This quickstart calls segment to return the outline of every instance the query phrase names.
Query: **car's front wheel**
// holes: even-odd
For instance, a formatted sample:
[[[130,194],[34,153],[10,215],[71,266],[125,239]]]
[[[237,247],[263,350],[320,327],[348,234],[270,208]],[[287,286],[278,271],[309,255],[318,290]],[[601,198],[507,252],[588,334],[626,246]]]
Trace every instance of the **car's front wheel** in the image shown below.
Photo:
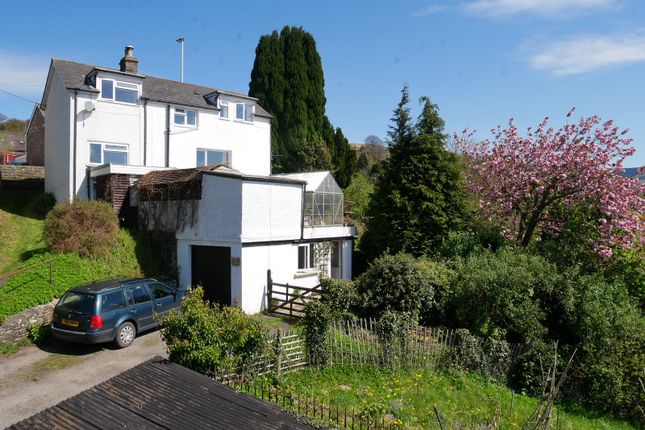
[[[133,341],[136,335],[136,329],[134,325],[130,322],[125,322],[118,327],[116,332],[115,341],[116,345],[120,348],[124,348],[130,345]]]

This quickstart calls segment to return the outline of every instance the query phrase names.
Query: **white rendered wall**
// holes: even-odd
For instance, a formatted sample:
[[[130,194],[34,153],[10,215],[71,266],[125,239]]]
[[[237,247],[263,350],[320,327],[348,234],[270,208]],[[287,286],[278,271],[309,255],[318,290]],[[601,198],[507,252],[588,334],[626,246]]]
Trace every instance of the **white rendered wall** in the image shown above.
[[[71,200],[73,194],[71,185],[72,169],[71,149],[72,145],[71,132],[73,125],[71,114],[73,103],[73,94],[66,89],[63,82],[55,71],[51,75],[51,79],[45,115],[45,141],[44,145],[45,157],[45,191],[53,193],[57,201],[62,202]]]
[[[77,118],[76,184],[67,185],[64,193],[63,176],[67,171],[72,179],[71,163],[67,168],[53,171],[49,185],[60,197],[69,199],[74,195],[80,198],[87,198],[86,167],[94,165],[89,162],[89,146],[91,142],[128,145],[128,165],[185,168],[196,167],[196,149],[209,149],[230,151],[232,168],[249,175],[270,175],[270,119],[255,116],[253,122],[247,122],[220,118],[218,111],[143,100],[136,105],[100,99],[99,94],[79,92],[77,96]],[[73,93],[67,90],[58,75],[54,73],[54,80],[48,104],[58,106],[46,112],[51,117],[46,120],[46,143],[48,128],[53,127],[49,140],[57,143],[70,141],[67,151],[73,146],[73,119],[71,112],[73,105]],[[178,126],[174,124],[174,108],[197,110],[197,127]],[[98,88],[103,77],[131,83],[142,83],[145,79],[99,72],[97,79]],[[62,166],[59,157],[63,157],[64,148],[53,155],[48,156],[46,144],[46,159],[54,160],[51,165]],[[168,151],[170,159],[166,159],[166,129],[168,125],[167,110],[169,106],[170,133]],[[65,108],[59,104],[61,96],[67,96],[69,103]],[[85,111],[85,104],[88,100],[95,106],[93,111]],[[67,158],[72,159],[69,152]]]
[[[245,181],[243,185],[242,236],[243,242],[290,240],[296,240],[300,238],[301,232],[302,185],[298,184],[268,182]]]
[[[198,204],[198,211],[195,225],[177,233],[177,239],[207,241],[216,241],[228,243],[240,243],[242,216],[242,180],[212,175],[204,174],[202,178],[202,198]]]
[[[299,272],[297,268],[298,260],[298,244],[276,244],[261,246],[247,246],[242,248],[242,257],[241,261],[242,271],[242,298],[241,305],[246,313],[257,313],[266,307],[267,270],[271,269],[273,282],[308,287],[316,286],[320,281],[318,272],[313,271]]]
[[[342,279],[351,280],[352,278],[352,265],[353,239],[346,239],[341,241],[341,275]]]

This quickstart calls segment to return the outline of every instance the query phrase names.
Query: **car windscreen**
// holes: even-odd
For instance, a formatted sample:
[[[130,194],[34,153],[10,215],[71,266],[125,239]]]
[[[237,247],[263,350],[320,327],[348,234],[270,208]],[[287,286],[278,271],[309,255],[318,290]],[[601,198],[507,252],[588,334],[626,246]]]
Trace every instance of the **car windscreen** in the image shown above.
[[[82,314],[93,314],[96,295],[69,291],[62,298],[56,308],[69,312],[72,312]]]

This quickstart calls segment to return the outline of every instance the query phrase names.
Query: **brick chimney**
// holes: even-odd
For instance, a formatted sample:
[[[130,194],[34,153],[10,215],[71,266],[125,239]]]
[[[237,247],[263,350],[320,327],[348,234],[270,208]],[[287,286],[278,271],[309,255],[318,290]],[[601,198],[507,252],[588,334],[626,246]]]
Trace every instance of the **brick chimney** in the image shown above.
[[[128,73],[137,74],[138,72],[138,60],[133,54],[134,47],[128,44],[125,48],[125,53],[124,57],[120,61],[120,71]]]

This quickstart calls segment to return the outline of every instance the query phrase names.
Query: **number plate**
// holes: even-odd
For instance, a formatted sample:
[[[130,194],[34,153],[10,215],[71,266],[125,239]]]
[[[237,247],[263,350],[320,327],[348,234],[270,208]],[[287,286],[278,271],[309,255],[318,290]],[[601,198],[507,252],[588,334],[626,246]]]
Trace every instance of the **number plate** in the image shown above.
[[[76,320],[62,319],[62,324],[65,325],[73,327],[78,327],[79,325],[79,321]]]

